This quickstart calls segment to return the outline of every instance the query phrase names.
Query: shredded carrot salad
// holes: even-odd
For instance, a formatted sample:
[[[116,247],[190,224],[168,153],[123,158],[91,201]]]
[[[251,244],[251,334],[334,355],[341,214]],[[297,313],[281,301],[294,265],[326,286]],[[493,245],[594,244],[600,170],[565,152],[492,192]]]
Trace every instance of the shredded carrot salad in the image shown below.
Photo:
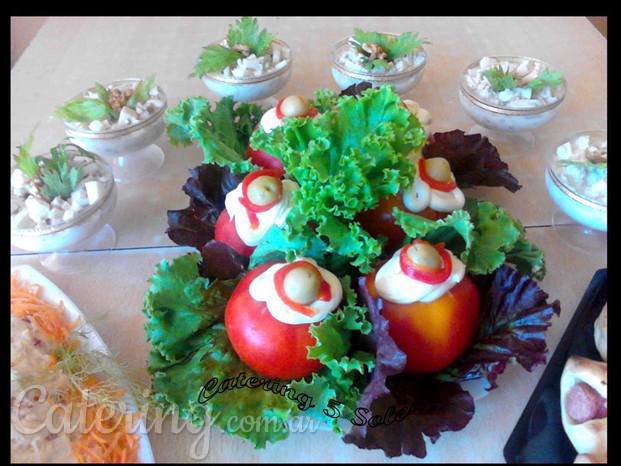
[[[85,416],[87,431],[80,433],[78,438],[72,442],[73,455],[79,463],[137,463],[138,441],[138,435],[131,432],[135,424],[132,419],[132,413],[122,414],[110,407],[95,403],[87,403]],[[16,276],[12,274],[11,281],[11,313],[18,318],[30,317],[43,334],[55,343],[67,346],[72,346],[77,342],[70,338],[71,332],[79,324],[79,319],[73,322],[66,321],[64,304],[53,304],[42,299],[42,288],[37,285],[30,285],[20,282]],[[97,377],[92,376],[87,379],[87,384],[95,385],[98,381]],[[76,402],[83,397],[79,391],[75,389]],[[52,365],[58,362],[53,360]],[[123,394],[121,390],[119,399]]]

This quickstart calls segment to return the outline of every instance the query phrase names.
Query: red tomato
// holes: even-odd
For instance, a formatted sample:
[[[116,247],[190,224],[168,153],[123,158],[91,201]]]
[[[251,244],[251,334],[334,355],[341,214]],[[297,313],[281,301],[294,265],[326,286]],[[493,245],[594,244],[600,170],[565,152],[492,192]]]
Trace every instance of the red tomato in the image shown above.
[[[478,290],[467,274],[464,279],[441,297],[429,303],[398,304],[383,300],[382,315],[390,322],[389,333],[399,348],[408,356],[405,372],[414,374],[436,372],[446,367],[461,355],[471,344],[479,323],[480,300]],[[378,297],[374,282],[375,273],[367,275],[367,285],[371,296]]]
[[[363,228],[375,237],[382,235],[389,239],[386,246],[389,251],[395,250],[402,245],[405,238],[405,234],[399,225],[396,225],[392,212],[395,207],[408,212],[403,202],[401,194],[389,196],[381,199],[377,207],[371,210],[364,211],[358,214],[356,218],[360,223]],[[446,214],[439,213],[428,208],[416,214],[434,220],[441,218]]]
[[[254,268],[240,281],[228,302],[225,311],[225,327],[230,341],[241,360],[254,370],[264,377],[279,379],[299,379],[319,370],[322,365],[316,360],[307,358],[307,347],[315,345],[316,341],[309,331],[310,324],[295,325],[283,323],[272,317],[265,302],[256,302],[249,293],[250,283],[259,275],[276,262],[269,262]]]
[[[256,165],[264,168],[273,169],[284,169],[284,166],[281,160],[276,157],[265,152],[260,150],[254,150],[249,146],[246,152],[246,154],[250,159],[252,163]]]
[[[225,243],[240,254],[247,257],[251,255],[255,248],[247,245],[243,242],[237,233],[234,222],[230,218],[226,209],[223,209],[219,216],[215,225],[215,232],[214,236],[215,240]]]

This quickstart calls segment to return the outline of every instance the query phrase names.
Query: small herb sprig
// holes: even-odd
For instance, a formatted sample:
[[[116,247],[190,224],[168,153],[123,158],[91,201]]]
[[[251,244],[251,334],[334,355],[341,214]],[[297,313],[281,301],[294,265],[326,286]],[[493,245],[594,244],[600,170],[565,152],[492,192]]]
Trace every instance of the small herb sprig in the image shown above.
[[[410,53],[423,45],[426,41],[418,38],[418,33],[407,32],[395,37],[389,35],[368,31],[364,31],[355,27],[351,42],[367,59],[363,62],[366,69],[373,70],[381,68],[386,69],[390,63],[401,57]]]
[[[33,140],[33,135],[31,134],[24,145],[19,146],[18,154],[14,156],[17,166],[26,176],[30,180],[39,178],[43,185],[41,189],[41,193],[48,201],[52,201],[55,197],[60,197],[65,200],[69,199],[72,193],[83,176],[82,166],[70,164],[67,152],[67,145],[77,149],[81,155],[89,156],[87,152],[77,146],[65,144],[60,144],[50,150],[51,158],[30,155],[30,150]]]
[[[227,43],[228,47],[216,44],[205,47],[202,52],[192,74],[199,77],[212,72],[218,72],[235,63],[239,59],[254,53],[258,57],[266,54],[273,41],[275,36],[264,29],[260,30],[256,18],[248,17],[243,17],[230,27],[227,34]]]
[[[519,81],[511,72],[505,71],[499,66],[496,66],[485,71],[483,74],[491,85],[492,89],[496,92],[501,92],[505,90],[512,90],[519,86]],[[528,83],[525,87],[532,89],[533,91],[538,90],[546,86],[554,87],[563,83],[563,74],[559,71],[544,70],[534,79]]]
[[[64,120],[72,122],[89,123],[96,120],[110,119],[114,121],[118,119],[121,107],[126,106],[135,109],[138,103],[142,103],[148,100],[150,91],[155,85],[155,75],[151,75],[145,80],[141,80],[133,92],[129,96],[119,92],[110,91],[104,86],[99,83],[95,84],[94,92],[98,97],[78,97],[67,102],[56,109],[55,115]]]

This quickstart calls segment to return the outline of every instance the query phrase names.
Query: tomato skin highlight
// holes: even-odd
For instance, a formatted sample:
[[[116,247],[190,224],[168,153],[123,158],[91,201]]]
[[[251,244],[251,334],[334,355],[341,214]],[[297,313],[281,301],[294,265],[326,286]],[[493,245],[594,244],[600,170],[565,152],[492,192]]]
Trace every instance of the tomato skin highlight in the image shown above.
[[[259,275],[278,262],[267,262],[253,269],[239,282],[227,304],[225,311],[225,327],[231,344],[242,361],[262,376],[275,379],[299,379],[319,370],[322,366],[319,361],[307,358],[307,346],[314,346],[316,340],[310,333],[310,324],[293,325],[280,322],[271,315],[265,302],[256,302],[249,293],[250,283]]]
[[[248,257],[251,255],[255,248],[255,247],[246,245],[241,239],[237,233],[234,222],[231,219],[226,209],[223,209],[216,222],[215,227],[214,239],[226,244],[243,256]]]
[[[284,166],[281,160],[276,157],[265,152],[260,150],[254,150],[249,146],[246,151],[246,154],[250,159],[252,163],[263,168],[270,169],[277,169],[284,170]]]
[[[356,217],[363,228],[370,233],[373,237],[384,236],[388,239],[386,245],[387,251],[394,251],[402,245],[406,237],[404,232],[399,225],[396,224],[392,212],[395,207],[409,213],[403,202],[401,193],[380,199],[378,206],[373,209],[361,212]],[[432,220],[442,218],[445,214],[438,213],[428,208],[416,214]]]
[[[398,304],[383,300],[382,314],[389,322],[389,333],[397,345],[408,357],[404,372],[412,374],[432,373],[442,370],[458,358],[471,344],[479,325],[480,299],[478,288],[466,274],[464,279],[441,297],[429,303]],[[379,296],[374,284],[375,272],[367,275],[367,287],[371,295],[375,298]]]

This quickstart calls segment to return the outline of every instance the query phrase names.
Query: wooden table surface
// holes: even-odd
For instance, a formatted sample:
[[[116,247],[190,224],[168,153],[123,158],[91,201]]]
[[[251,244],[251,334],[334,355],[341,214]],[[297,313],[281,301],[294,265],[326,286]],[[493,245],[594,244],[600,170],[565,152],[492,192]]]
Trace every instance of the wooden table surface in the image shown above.
[[[546,251],[548,273],[541,286],[552,298],[561,300],[563,313],[549,330],[548,343],[553,351],[595,270],[607,266],[607,250],[586,253],[562,243],[550,221],[556,208],[548,196],[543,180],[545,157],[563,137],[577,131],[607,127],[607,41],[584,17],[546,18],[413,18],[401,17],[327,18],[265,17],[258,22],[291,45],[294,58],[293,77],[279,95],[294,93],[310,95],[316,87],[336,88],[330,73],[331,46],[357,27],[390,32],[417,31],[431,42],[423,81],[407,95],[432,112],[432,130],[469,129],[474,124],[460,107],[457,96],[458,77],[467,64],[484,55],[521,55],[538,57],[564,72],[568,83],[568,94],[557,117],[536,132],[536,149],[508,162],[524,188],[515,195],[500,189],[473,189],[467,194],[499,203],[528,227],[528,237]],[[49,19],[11,71],[11,147],[19,146],[38,123],[33,150],[40,153],[64,138],[63,123],[50,116],[57,105],[96,82],[155,73],[172,106],[185,97],[199,95],[214,98],[197,78],[188,78],[201,47],[224,36],[234,17],[179,18],[54,18]],[[93,322],[105,342],[146,382],[145,362],[149,348],[144,339],[141,306],[148,279],[160,259],[177,257],[189,249],[175,246],[166,236],[166,210],[185,207],[187,198],[180,189],[191,167],[201,163],[202,155],[197,147],[172,148],[163,135],[158,142],[166,154],[166,161],[157,175],[144,181],[119,185],[118,201],[111,223],[117,234],[117,245],[111,250],[74,253],[72,259],[90,273],[64,274],[51,272],[40,265],[41,256],[12,249],[12,265],[33,264],[66,292]],[[208,436],[186,432],[174,434],[166,425],[162,434],[149,434],[156,461],[250,461],[271,462],[296,461],[360,462],[387,461],[382,452],[361,450],[326,432],[292,434],[289,439],[263,450],[255,450],[248,444],[212,428]],[[463,431],[444,434],[436,444],[430,446],[426,462],[503,462],[502,449],[543,370],[542,366],[529,373],[512,366],[499,380],[499,388],[477,403],[475,416]],[[205,447],[204,438],[210,439],[207,455],[200,458],[195,448]],[[417,458],[401,457],[390,462],[413,462]]]

